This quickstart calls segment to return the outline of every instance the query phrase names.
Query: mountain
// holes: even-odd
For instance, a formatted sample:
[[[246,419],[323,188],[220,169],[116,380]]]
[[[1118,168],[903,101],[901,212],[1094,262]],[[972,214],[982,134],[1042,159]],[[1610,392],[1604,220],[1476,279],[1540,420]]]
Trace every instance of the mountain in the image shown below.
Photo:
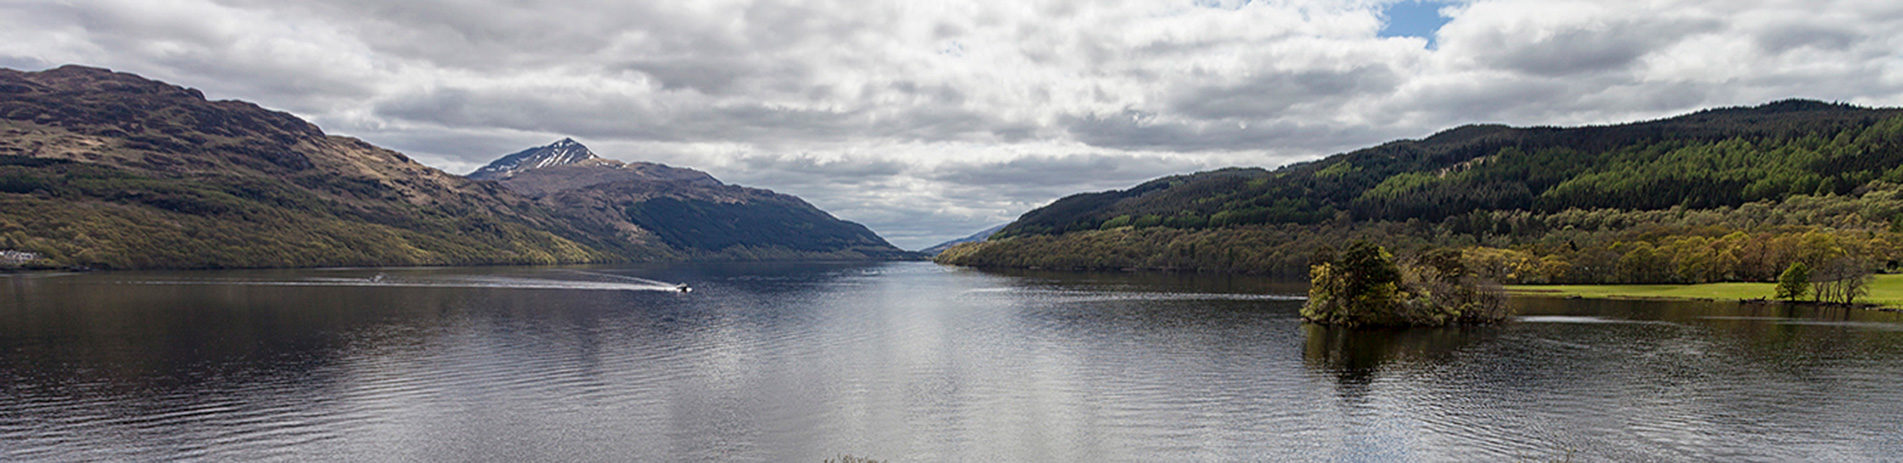
[[[902,259],[919,257],[894,247],[864,226],[834,217],[795,196],[723,183],[705,172],[645,162],[628,163],[597,157],[586,147],[568,138],[552,144],[525,150],[501,158],[469,176],[498,179],[501,185],[572,217],[592,233],[634,243],[658,241],[690,258],[708,260],[861,259]]]
[[[1402,140],[1270,171],[1257,168],[1236,168],[1158,179],[1126,190],[1076,195],[1027,213],[1000,233],[1000,237],[1095,229],[1120,217],[1173,221],[1180,228],[1273,223],[1314,223],[1333,219],[1342,211],[1357,219],[1436,220],[1472,211],[1502,209],[1555,211],[1567,208],[1613,207],[1622,209],[1705,208],[1813,192],[1821,185],[1841,194],[1862,184],[1873,168],[1897,166],[1900,153],[1888,147],[1861,156],[1816,160],[1770,156],[1778,159],[1712,159],[1724,165],[1683,170],[1668,165],[1674,158],[1664,156],[1688,148],[1754,152],[1760,156],[1774,154],[1762,149],[1713,146],[1730,139],[1742,143],[1785,142],[1867,128],[1903,113],[1903,109],[1872,109],[1794,99],[1750,108],[1721,108],[1658,121],[1606,126],[1569,128],[1480,125],[1460,127],[1419,140]],[[1855,162],[1869,167],[1845,173],[1829,162]],[[1787,175],[1771,175],[1781,167],[1790,167]],[[1728,154],[1679,152],[1704,157]]]
[[[988,228],[968,236],[940,243],[920,250],[919,253],[929,256],[935,256],[947,249],[960,244],[984,241],[1010,224],[1007,223]]]
[[[357,139],[330,135],[294,116],[238,101],[207,101],[199,91],[98,68],[67,66],[35,73],[0,69],[0,267],[117,269],[423,265],[536,264],[714,259],[913,259],[862,226],[837,219],[795,197],[721,183],[703,172],[645,163],[627,164],[600,158],[576,141],[566,140],[512,154],[477,172],[480,181],[448,174]]]
[[[209,101],[198,91],[97,68],[67,66],[36,73],[0,69],[0,248],[39,255],[37,265],[103,268],[176,268],[368,265],[533,264],[658,258],[667,252],[663,246],[606,242],[585,234],[548,209],[491,183],[474,182],[430,168],[397,153],[351,138],[327,135],[317,127],[288,114],[237,101]]]
[[[568,137],[552,144],[523,150],[503,157],[471,173],[467,177],[480,180],[493,180],[511,177],[520,172],[544,167],[575,164],[592,161],[604,161],[585,146]]]
[[[1697,269],[1632,276],[1645,266],[1619,263],[1652,260],[1663,246],[1690,246],[1692,236],[1711,241],[1738,232],[1750,236],[1739,247],[1804,231],[1837,235],[1843,249],[1870,247],[1873,259],[1892,260],[1893,248],[1872,243],[1903,221],[1891,196],[1903,177],[1903,109],[1863,107],[1803,100],[1786,100],[1753,107],[1718,108],[1656,121],[1568,128],[1479,125],[1459,127],[1418,140],[1402,140],[1276,169],[1234,168],[1161,178],[1128,189],[1070,196],[1027,213],[984,243],[956,248],[940,256],[940,261],[973,266],[1072,268],[1151,268],[1300,275],[1314,249],[1359,237],[1383,240],[1405,249],[1432,246],[1462,246],[1474,252],[1508,251],[1534,259],[1523,263],[1553,281],[1696,281],[1762,278],[1781,258],[1767,252],[1810,252],[1786,246],[1684,253],[1686,259],[1711,257],[1721,263],[1708,266],[1672,255],[1667,264]],[[1754,259],[1758,268],[1711,270]]]

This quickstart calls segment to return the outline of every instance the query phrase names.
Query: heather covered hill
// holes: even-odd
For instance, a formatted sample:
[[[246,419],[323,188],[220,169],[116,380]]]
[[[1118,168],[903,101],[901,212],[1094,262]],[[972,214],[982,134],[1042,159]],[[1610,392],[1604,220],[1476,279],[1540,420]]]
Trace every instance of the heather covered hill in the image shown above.
[[[603,241],[590,237],[539,206],[494,185],[464,180],[355,139],[328,135],[296,117],[238,101],[208,101],[197,91],[102,69],[68,66],[41,72],[0,71],[0,247],[43,255],[36,265],[105,268],[176,268],[356,265],[515,264],[601,261],[664,256],[666,251],[656,246]]]
[[[8,266],[120,269],[404,265],[533,264],[700,259],[911,258],[862,226],[839,220],[794,197],[723,184],[704,173],[646,163],[626,164],[598,158],[572,139],[505,158],[482,175],[502,183],[454,176],[353,138],[333,136],[294,116],[238,101],[207,101],[199,91],[102,69],[70,66],[39,72],[0,70],[0,251],[12,252]]]
[[[1421,140],[1404,140],[1277,169],[1236,168],[1156,179],[1126,190],[1074,195],[1026,214],[985,243],[957,248],[940,257],[945,262],[979,266],[1085,268],[1142,268],[1300,274],[1308,255],[1319,246],[1357,236],[1406,248],[1453,246],[1514,263],[1505,281],[1632,282],[1760,280],[1792,261],[1859,255],[1887,265],[1896,258],[1897,191],[1903,172],[1903,112],[1792,99],[1754,107],[1715,109],[1657,121],[1578,128],[1473,126],[1452,129]]]

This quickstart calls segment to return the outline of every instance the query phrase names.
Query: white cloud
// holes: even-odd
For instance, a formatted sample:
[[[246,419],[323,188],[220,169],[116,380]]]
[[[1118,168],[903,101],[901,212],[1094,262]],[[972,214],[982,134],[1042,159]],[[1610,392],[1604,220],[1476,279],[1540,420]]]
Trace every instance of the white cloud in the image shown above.
[[[1154,176],[1231,165],[1273,166],[1402,137],[1417,137],[1462,123],[1563,124],[1615,122],[1796,96],[1889,106],[1903,102],[1903,5],[1868,1],[1488,0],[1455,3],[1432,51],[1418,38],[1378,38],[1385,0],[1155,1],[1092,2],[993,0],[958,2],[729,0],[700,2],[513,1],[247,0],[0,1],[0,66],[32,69],[72,63],[110,67],[298,113],[333,132],[359,136],[453,172],[466,172],[495,156],[572,134],[608,156],[703,168],[728,181],[798,194],[839,216],[864,223],[906,247],[919,247],[993,225],[1065,194],[1130,185]]]

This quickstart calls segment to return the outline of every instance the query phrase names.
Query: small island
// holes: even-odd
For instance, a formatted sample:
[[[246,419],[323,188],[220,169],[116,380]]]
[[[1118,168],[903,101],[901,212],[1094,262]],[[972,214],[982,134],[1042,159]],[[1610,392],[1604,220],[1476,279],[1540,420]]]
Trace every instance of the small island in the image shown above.
[[[1395,257],[1381,246],[1365,240],[1356,240],[1338,252],[1326,246],[1319,250],[1310,266],[1311,284],[1308,300],[1301,312],[1304,319],[1318,324],[1348,326],[1443,326],[1455,324],[1478,324],[1503,322],[1509,315],[1500,286],[1482,278],[1467,269],[1460,251],[1449,249],[1430,249],[1397,263]]]

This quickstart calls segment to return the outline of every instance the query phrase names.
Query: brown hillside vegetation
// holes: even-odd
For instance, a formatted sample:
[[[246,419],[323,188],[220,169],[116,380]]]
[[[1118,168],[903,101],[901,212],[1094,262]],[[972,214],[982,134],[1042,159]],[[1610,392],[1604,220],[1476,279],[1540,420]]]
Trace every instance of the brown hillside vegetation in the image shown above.
[[[723,183],[702,172],[647,163],[623,163],[596,157],[572,140],[518,154],[554,147],[566,150],[563,164],[514,165],[496,181],[478,181],[446,173],[354,138],[332,136],[296,117],[239,101],[208,101],[198,91],[102,69],[68,66],[41,72],[0,71],[0,249],[35,257],[15,267],[178,268],[397,265],[537,264],[625,261],[912,258],[861,225],[837,219],[796,197]]]

